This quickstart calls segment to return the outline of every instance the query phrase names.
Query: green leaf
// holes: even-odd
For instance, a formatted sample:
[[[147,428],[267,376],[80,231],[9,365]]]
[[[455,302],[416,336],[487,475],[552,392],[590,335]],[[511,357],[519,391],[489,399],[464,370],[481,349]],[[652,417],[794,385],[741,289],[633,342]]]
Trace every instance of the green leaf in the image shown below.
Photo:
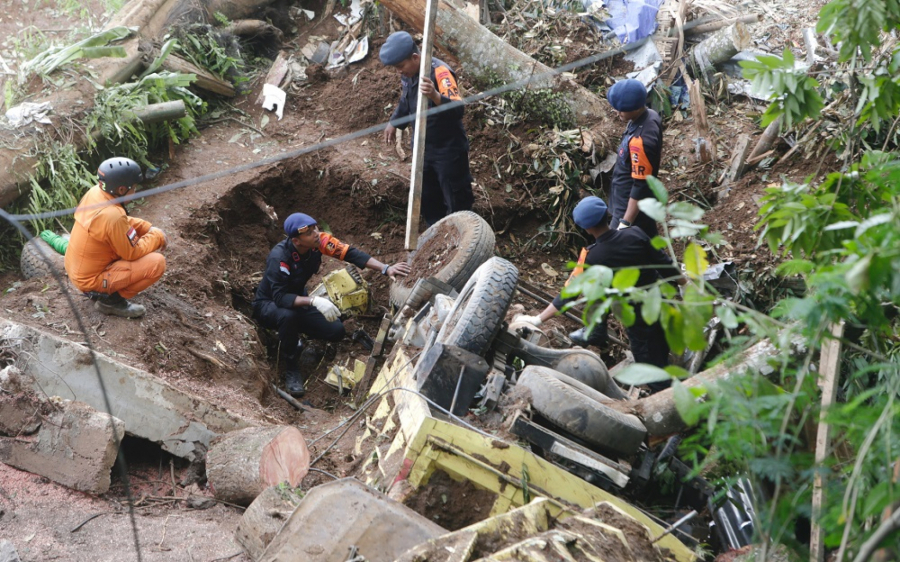
[[[619,310],[617,315],[624,326],[629,327],[633,325],[636,319],[636,314],[633,306],[626,302],[621,302]]]
[[[668,210],[669,214],[675,218],[693,222],[701,219],[705,212],[703,209],[696,205],[684,201],[680,201],[669,205]]]
[[[701,394],[705,391],[700,387],[688,387],[676,379],[672,381],[673,397],[677,412],[684,422],[689,426],[695,426],[699,421],[703,408],[697,401],[698,395],[694,392],[699,390]]]
[[[856,261],[847,272],[845,275],[845,280],[849,289],[854,295],[858,295],[863,291],[867,289],[869,285],[869,269],[872,259],[872,255],[870,254]]]
[[[641,309],[642,319],[649,325],[656,323],[659,318],[662,301],[662,296],[658,286],[653,286],[647,291]]]
[[[633,268],[625,268],[627,269],[622,269],[616,272],[612,282],[612,287],[619,290],[625,290],[634,287],[640,276],[640,270]]]
[[[662,182],[653,176],[648,176],[646,179],[647,183],[657,200],[664,205],[668,203],[668,193]]]
[[[640,385],[670,380],[672,377],[664,370],[658,367],[652,365],[640,363],[635,363],[625,368],[614,377],[617,381],[625,385]]]
[[[657,222],[664,222],[666,215],[666,207],[659,201],[652,198],[646,198],[638,201],[638,208],[645,214]]]
[[[686,247],[684,255],[684,261],[687,273],[693,278],[700,279],[709,266],[705,250],[700,246],[692,242]]]
[[[660,250],[667,248],[668,244],[665,238],[658,236],[656,236],[651,239],[651,244],[655,249]]]
[[[723,326],[728,329],[736,329],[738,326],[737,318],[734,312],[730,306],[721,305],[716,308],[716,314],[719,318]]]

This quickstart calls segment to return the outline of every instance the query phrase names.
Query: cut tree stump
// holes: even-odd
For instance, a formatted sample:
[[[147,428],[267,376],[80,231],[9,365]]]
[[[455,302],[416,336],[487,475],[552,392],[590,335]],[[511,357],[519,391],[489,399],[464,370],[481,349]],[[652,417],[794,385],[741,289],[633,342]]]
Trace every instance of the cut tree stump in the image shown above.
[[[253,560],[259,560],[266,548],[293,512],[303,498],[287,487],[273,486],[264,490],[249,506],[244,513],[235,532],[235,538]]]
[[[297,486],[309,471],[310,455],[304,437],[298,429],[292,426],[249,427],[222,435],[211,442],[207,457],[207,477],[217,499],[243,505],[249,504],[267,488],[285,482],[292,488]]]

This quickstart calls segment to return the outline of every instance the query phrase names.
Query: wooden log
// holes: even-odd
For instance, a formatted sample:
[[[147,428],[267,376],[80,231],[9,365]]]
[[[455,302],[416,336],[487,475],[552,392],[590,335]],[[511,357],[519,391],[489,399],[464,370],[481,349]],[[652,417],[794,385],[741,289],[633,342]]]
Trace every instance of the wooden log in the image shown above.
[[[272,486],[264,490],[249,506],[244,513],[235,532],[235,538],[248,554],[252,560],[259,560],[266,548],[303,498],[288,487]]]
[[[208,71],[200,68],[188,61],[174,54],[169,54],[163,62],[161,67],[167,70],[184,74],[195,74],[198,80],[192,85],[213,93],[228,97],[234,97],[236,92],[232,84],[217,77]]]
[[[250,504],[265,488],[285,482],[292,488],[298,486],[309,470],[310,454],[302,433],[294,426],[268,426],[241,429],[218,437],[211,442],[207,458],[207,477],[217,499],[243,505]]]
[[[186,109],[183,100],[177,100],[149,105],[143,108],[135,110],[133,114],[134,119],[146,124],[170,120],[180,119],[186,115]]]
[[[703,72],[716,65],[727,61],[739,52],[749,47],[751,42],[751,37],[744,23],[738,22],[717,31],[694,47],[691,56],[696,68]]]
[[[685,72],[684,76],[689,88],[689,94],[691,102],[691,111],[697,135],[696,139],[696,153],[698,161],[701,163],[716,162],[717,158],[717,151],[716,144],[710,138],[705,102],[702,93],[699,81],[692,80]]]
[[[827,411],[833,404],[836,396],[839,379],[839,368],[841,348],[841,339],[845,326],[844,322],[831,325],[831,332],[834,338],[826,341],[820,353],[819,370],[820,378],[819,382],[822,392],[822,398],[816,442],[815,460],[818,470],[814,476],[811,521],[810,550],[810,562],[824,562],[825,554],[825,547],[824,543],[825,531],[821,525],[822,507],[824,500],[824,490],[823,479],[820,471],[824,469],[823,464],[829,453],[831,448],[830,426],[825,419]]]
[[[409,251],[417,248],[424,167],[424,159],[429,101],[425,95],[418,95],[416,101],[415,125],[413,129],[413,150],[405,238],[405,249]],[[426,8],[423,32],[423,42],[421,50],[419,77],[430,76],[432,65],[432,55],[436,17],[439,0],[426,0]]]
[[[265,21],[252,19],[243,19],[231,23],[222,30],[238,36],[253,38],[263,36],[271,36],[277,39],[279,42],[283,40],[283,33],[280,29]]]
[[[715,21],[703,21],[695,20],[686,24],[683,28],[684,35],[688,36],[701,34],[716,31],[730,25],[737,23],[750,24],[758,22],[762,20],[762,13],[754,13]]]
[[[289,67],[288,60],[290,55],[284,51],[279,51],[278,55],[268,71],[264,83],[279,87],[289,71]],[[261,90],[256,100],[256,104],[262,104],[264,97],[262,90]]]
[[[759,156],[769,151],[779,137],[783,116],[779,116],[767,126],[762,135],[747,159],[752,162]]]
[[[612,402],[611,406],[618,410],[635,414],[642,420],[650,436],[665,436],[685,430],[687,426],[678,413],[673,398],[674,390],[670,388],[642,399],[617,402]],[[733,359],[719,364],[683,381],[683,386],[692,387],[726,379],[731,375],[744,373],[749,370],[764,372],[771,371],[766,362],[777,355],[778,349],[767,339],[752,346]]]
[[[732,157],[728,173],[726,175],[725,185],[728,185],[740,178],[745,168],[745,162],[750,151],[750,137],[746,134],[740,134],[735,144],[735,146],[732,152]]]
[[[565,99],[579,124],[593,126],[606,115],[607,108],[599,97],[573,81],[560,75],[546,75],[551,69],[503,41],[467,14],[464,8],[454,0],[440,0],[436,18],[435,44],[458,58],[469,76],[488,81],[514,82],[540,76],[531,83],[530,88],[547,88],[566,91]],[[423,32],[426,0],[382,0],[382,4],[417,32]]]

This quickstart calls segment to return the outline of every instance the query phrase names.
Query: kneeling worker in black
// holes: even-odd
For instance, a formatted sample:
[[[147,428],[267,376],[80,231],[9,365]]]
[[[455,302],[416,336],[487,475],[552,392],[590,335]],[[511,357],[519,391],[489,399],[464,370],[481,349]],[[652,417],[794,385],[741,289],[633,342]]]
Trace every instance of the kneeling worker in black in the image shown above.
[[[294,213],[285,220],[284,227],[287,238],[272,249],[267,259],[265,272],[253,302],[253,316],[263,327],[278,330],[280,355],[285,365],[285,385],[287,392],[294,396],[301,396],[306,392],[298,363],[298,343],[301,332],[312,338],[335,342],[340,341],[345,334],[338,307],[326,297],[308,297],[306,282],[320,270],[323,254],[354,264],[358,267],[376,270],[387,276],[405,276],[410,272],[407,262],[388,265],[318,229],[316,220],[304,213]]]
[[[591,196],[583,199],[577,204],[573,212],[574,223],[596,238],[595,243],[582,250],[578,263],[570,279],[580,273],[585,266],[602,265],[614,270],[633,267],[641,268],[636,287],[644,287],[663,279],[677,280],[678,284],[685,284],[686,280],[667,255],[653,247],[647,234],[639,228],[625,228],[612,231],[609,226],[611,217],[605,202],[597,197]],[[631,327],[626,328],[634,360],[639,363],[646,363],[662,368],[668,365],[669,348],[663,328],[659,322],[649,325],[644,322],[638,304],[635,308],[636,320]],[[514,321],[529,323],[537,327],[556,314],[572,299],[564,299],[559,295],[538,316],[518,316]],[[592,333],[589,339],[575,342],[599,345],[606,339],[606,319],[594,327],[593,332],[602,335],[598,338]],[[649,385],[654,393],[669,386],[669,381]]]

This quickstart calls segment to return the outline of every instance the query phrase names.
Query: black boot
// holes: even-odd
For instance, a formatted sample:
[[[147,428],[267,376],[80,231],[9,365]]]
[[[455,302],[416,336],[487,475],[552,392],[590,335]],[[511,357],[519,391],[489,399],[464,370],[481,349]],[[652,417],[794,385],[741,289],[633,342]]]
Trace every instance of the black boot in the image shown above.
[[[570,333],[568,337],[575,345],[585,347],[589,345],[600,347],[604,347],[608,342],[608,334],[606,324],[596,324],[591,331],[590,336],[585,336],[585,332],[588,328],[582,328]]]
[[[285,365],[284,378],[285,390],[291,395],[295,397],[302,397],[305,393],[305,389],[303,379],[299,368],[298,353],[283,356]]]
[[[97,310],[105,314],[118,316],[128,318],[137,318],[143,316],[146,311],[144,306],[128,302],[117,292],[96,298],[95,306]]]

